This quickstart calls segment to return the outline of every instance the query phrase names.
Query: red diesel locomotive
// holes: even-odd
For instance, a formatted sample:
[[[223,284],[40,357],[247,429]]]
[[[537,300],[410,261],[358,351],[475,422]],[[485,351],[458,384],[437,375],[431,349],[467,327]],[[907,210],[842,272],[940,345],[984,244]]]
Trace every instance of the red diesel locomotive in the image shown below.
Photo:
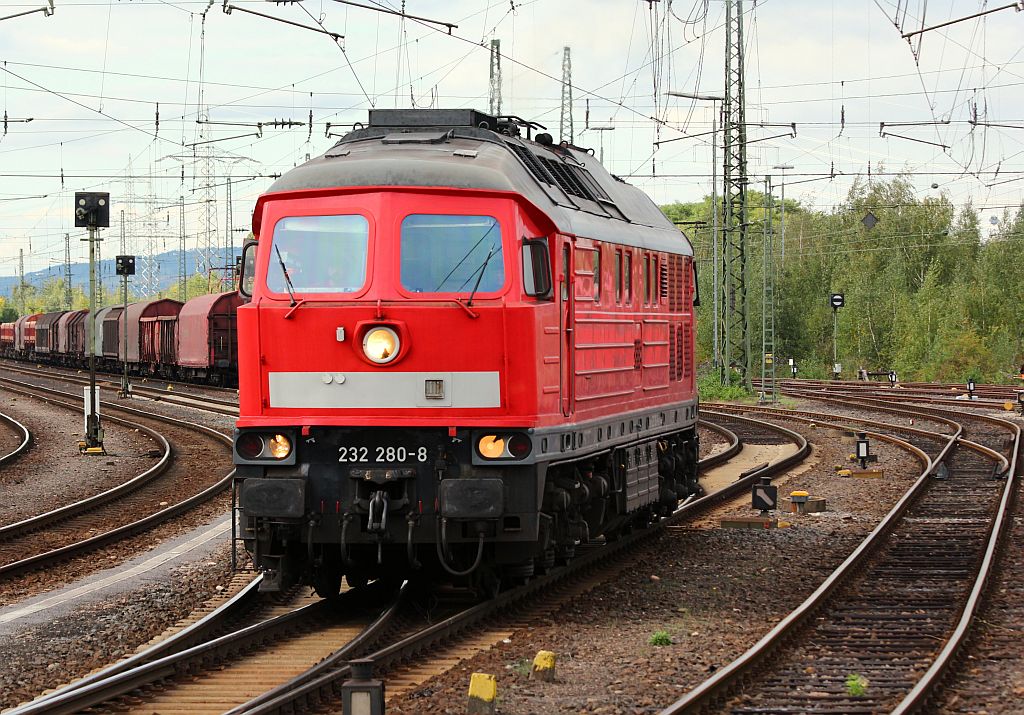
[[[572,556],[576,545],[645,522],[697,492],[697,399],[694,374],[694,273],[691,244],[643,193],[611,175],[588,152],[530,134],[537,124],[465,110],[371,110],[369,124],[348,134],[325,154],[283,175],[257,202],[252,223],[257,240],[245,248],[243,276],[249,302],[238,308],[240,412],[235,439],[240,536],[270,591],[302,580],[326,597],[337,593],[343,574],[350,583],[422,573],[468,576],[489,590],[502,578],[523,578]]]

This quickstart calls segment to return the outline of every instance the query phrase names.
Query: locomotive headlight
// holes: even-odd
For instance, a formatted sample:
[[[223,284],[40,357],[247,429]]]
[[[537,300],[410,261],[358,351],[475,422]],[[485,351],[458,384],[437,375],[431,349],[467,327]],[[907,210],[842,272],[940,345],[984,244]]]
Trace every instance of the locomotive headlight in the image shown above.
[[[259,434],[250,432],[251,433],[245,433],[239,436],[236,442],[236,449],[239,455],[246,459],[257,459],[262,453],[264,449],[264,440]]]
[[[272,432],[248,431],[238,434],[235,441],[236,463],[247,464],[251,462],[290,464],[295,463],[294,436],[284,432]]]
[[[276,459],[285,459],[291,452],[292,446],[288,436],[281,434],[276,434],[268,440],[266,446],[267,450],[272,457]]]
[[[522,460],[529,456],[532,451],[532,444],[530,439],[527,435],[520,433],[508,433],[506,434],[496,434],[484,435],[479,438],[476,446],[478,454],[484,459],[491,460]]]
[[[477,447],[481,456],[487,459],[498,459],[506,456],[505,448],[506,446],[504,439],[496,435],[485,435],[479,439]]]
[[[363,347],[364,353],[368,359],[377,364],[384,364],[394,360],[400,349],[400,341],[395,331],[390,328],[381,326],[373,328],[366,333],[363,339]]]

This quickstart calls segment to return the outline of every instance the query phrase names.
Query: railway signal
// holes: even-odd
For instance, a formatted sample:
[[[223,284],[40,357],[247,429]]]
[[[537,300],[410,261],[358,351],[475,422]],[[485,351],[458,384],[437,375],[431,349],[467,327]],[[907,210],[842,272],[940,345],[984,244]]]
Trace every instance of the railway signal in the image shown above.
[[[871,460],[870,447],[866,432],[859,432],[857,436],[855,457],[860,461],[861,468],[862,470],[866,469],[867,462]]]
[[[769,477],[761,477],[761,483],[752,487],[752,507],[761,511],[761,516],[768,516],[767,512],[777,509],[778,493],[778,487],[771,484]]]
[[[841,366],[838,360],[837,351],[838,313],[838,309],[844,307],[845,303],[844,293],[831,293],[829,303],[833,311],[833,375],[834,379],[839,380],[841,373]]]
[[[94,339],[96,308],[96,243],[101,240],[98,235],[99,229],[109,227],[109,212],[110,194],[105,192],[76,192],[75,196],[74,223],[76,227],[86,227],[88,231],[89,253],[89,296],[90,308],[87,320],[87,353],[89,357],[90,380],[85,401],[85,441],[80,444],[80,451],[84,454],[104,455],[105,451],[103,447],[103,432],[99,415],[96,380],[95,345]]]
[[[976,387],[976,383],[973,378],[968,380],[967,385],[968,395],[968,399],[974,400],[974,394]]]
[[[135,274],[135,256],[129,255],[117,255],[116,260],[116,274],[123,277],[123,315],[127,316],[128,304],[128,277]],[[127,344],[127,327],[122,331],[123,351],[125,358],[120,392],[119,397],[126,398],[131,398],[131,388],[128,377]],[[125,326],[127,326],[127,317],[125,317]]]

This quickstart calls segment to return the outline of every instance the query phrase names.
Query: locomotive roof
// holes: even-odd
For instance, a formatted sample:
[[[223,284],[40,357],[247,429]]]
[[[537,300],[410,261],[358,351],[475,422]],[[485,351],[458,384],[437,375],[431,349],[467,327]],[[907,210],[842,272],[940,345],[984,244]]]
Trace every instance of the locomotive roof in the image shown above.
[[[494,190],[519,193],[543,211],[561,232],[661,251],[693,255],[690,243],[644,192],[609,174],[594,156],[574,146],[547,145],[476,126],[454,126],[444,121],[453,114],[468,112],[474,117],[488,117],[468,110],[415,110],[399,112],[406,119],[425,112],[421,121],[414,119],[387,126],[372,125],[348,133],[330,150],[281,176],[269,189],[267,193],[359,186],[412,186]]]

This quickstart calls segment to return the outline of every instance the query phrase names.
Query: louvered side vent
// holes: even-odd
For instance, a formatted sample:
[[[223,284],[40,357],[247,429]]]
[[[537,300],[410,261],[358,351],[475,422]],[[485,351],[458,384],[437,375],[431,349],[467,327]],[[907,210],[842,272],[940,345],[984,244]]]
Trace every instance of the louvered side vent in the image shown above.
[[[669,335],[669,379],[673,381],[677,380],[677,372],[680,366],[679,353],[679,339],[676,328],[670,326]]]
[[[681,312],[683,309],[683,258],[676,255],[671,255],[669,261],[668,291],[669,307],[670,312]]]
[[[543,183],[550,184],[555,184],[554,180],[541,163],[537,156],[527,148],[517,144],[511,143],[505,144],[520,158],[537,180]]]
[[[659,287],[660,294],[660,298],[665,299],[669,297],[669,276],[668,267],[665,261],[662,261],[660,265],[660,289]]]
[[[684,328],[682,337],[683,349],[683,369],[681,377],[691,378],[693,374],[693,357],[692,330],[691,324],[687,323]]]
[[[693,271],[688,259],[683,258],[680,262],[681,263],[682,281],[681,310],[688,310],[689,306],[688,298],[692,293],[692,287]]]

